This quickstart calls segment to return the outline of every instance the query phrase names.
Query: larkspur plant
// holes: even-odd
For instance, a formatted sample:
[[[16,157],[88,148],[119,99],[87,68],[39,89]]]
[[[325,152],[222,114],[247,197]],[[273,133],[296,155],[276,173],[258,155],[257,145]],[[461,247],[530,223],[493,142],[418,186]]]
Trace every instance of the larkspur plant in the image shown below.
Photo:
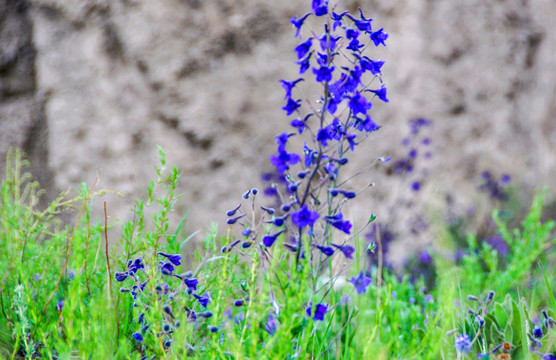
[[[121,223],[121,236],[110,245],[106,207],[103,224],[91,221],[93,200],[105,193],[83,184],[77,197],[66,201],[63,194],[43,210],[38,210],[39,186],[21,169],[28,165],[21,153],[10,151],[0,194],[0,357],[12,359],[58,359],[81,358],[122,359],[230,359],[235,358],[328,359],[554,359],[556,301],[550,286],[556,279],[554,272],[545,272],[542,264],[554,265],[554,221],[541,222],[543,194],[536,195],[528,215],[518,229],[509,230],[504,218],[493,212],[496,235],[506,245],[504,254],[488,242],[479,243],[474,235],[467,234],[468,252],[456,263],[441,252],[419,253],[420,262],[434,265],[438,272],[433,282],[414,273],[395,274],[381,259],[394,235],[370,216],[370,245],[359,237],[366,227],[357,228],[346,215],[346,204],[366,189],[350,189],[352,176],[344,173],[349,154],[380,127],[368,115],[374,100],[387,102],[386,88],[380,78],[383,61],[369,59],[366,49],[385,45],[388,35],[381,29],[376,31],[362,11],[355,15],[338,11],[326,1],[312,0],[312,12],[291,20],[299,45],[294,49],[301,78],[281,81],[285,91],[284,108],[293,130],[276,136],[277,152],[269,158],[277,173],[268,178],[278,184],[270,188],[277,203],[270,206],[261,205],[263,191],[251,187],[227,213],[227,231],[222,236],[215,225],[198,241],[190,241],[197,233],[185,236],[186,215],[172,232],[170,214],[178,208],[177,184],[180,174],[176,167],[167,170],[165,152],[159,148],[160,166],[155,168],[156,178],[148,186],[145,200],[136,200],[132,220]],[[62,226],[56,215],[73,204],[81,205],[74,227]],[[300,99],[299,90],[314,80],[323,91],[319,99]],[[322,20],[320,35],[305,24]],[[414,159],[413,145],[407,144],[408,156]],[[493,194],[495,176],[485,190]],[[423,120],[415,120],[412,126],[427,127]],[[410,185],[413,195],[421,189]]]

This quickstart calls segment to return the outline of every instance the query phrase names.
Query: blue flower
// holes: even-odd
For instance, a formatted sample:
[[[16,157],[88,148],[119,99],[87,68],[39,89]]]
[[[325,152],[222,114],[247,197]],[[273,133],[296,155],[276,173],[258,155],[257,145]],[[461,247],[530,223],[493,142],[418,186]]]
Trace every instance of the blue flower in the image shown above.
[[[293,127],[298,129],[299,134],[302,134],[306,126],[306,125],[308,118],[312,116],[313,114],[314,113],[309,113],[311,114],[306,115],[304,119],[302,120],[299,118],[292,120],[290,124]]]
[[[237,216],[232,218],[227,219],[226,223],[229,225],[233,225],[234,224],[240,219],[246,216],[246,214],[241,214]]]
[[[186,279],[184,280],[184,284],[190,289],[195,291],[197,290],[198,280],[195,278],[189,278],[191,279]]]
[[[174,266],[170,263],[162,263],[161,261],[160,266],[160,271],[165,275],[172,275],[172,273],[174,270]]]
[[[383,31],[383,28],[381,28],[381,29],[377,31],[372,33],[370,37],[373,42],[374,42],[375,46],[379,46],[381,44],[385,46],[385,41],[388,37],[389,35]]]
[[[169,254],[161,253],[163,252],[158,252],[157,255],[160,255],[165,257],[173,264],[177,266],[181,265],[181,255],[177,254],[172,254],[174,255]]]
[[[328,309],[328,305],[326,304],[317,304],[315,307],[315,311],[313,317],[313,319],[319,321],[323,321],[324,319],[324,315],[327,313]],[[312,306],[310,303],[306,309],[306,312],[307,316],[311,317],[312,313]]]
[[[305,42],[301,43],[294,49],[297,54],[298,61],[304,58],[306,54],[310,51],[312,44],[313,38],[309,37]]]
[[[305,14],[305,15],[298,19],[294,16],[291,20],[290,18],[290,23],[295,27],[296,31],[295,37],[300,37],[300,31],[303,24],[306,19],[310,14],[310,13]]]
[[[328,13],[328,0],[312,0],[312,8],[316,16],[320,16],[324,15]]]
[[[333,66],[330,67],[322,66],[319,69],[315,68],[311,69],[316,76],[316,81],[319,82],[330,82],[332,79],[332,74],[334,70]]]
[[[292,221],[297,227],[302,228],[307,226],[312,227],[316,221],[320,216],[318,212],[309,210],[307,205],[303,205],[298,211],[291,214]]]
[[[348,245],[338,246],[340,245],[330,244],[340,250],[344,255],[347,258],[351,259],[353,258],[352,255],[355,251],[355,250],[352,246]]]
[[[113,275],[115,275],[115,279],[119,282],[123,282],[129,276],[127,272],[121,273],[123,272],[117,272]]]
[[[366,292],[367,287],[371,284],[371,279],[369,278],[361,271],[359,275],[350,279],[349,282],[353,284],[358,294],[362,294]]]
[[[471,343],[469,336],[466,334],[462,334],[464,335],[457,336],[455,339],[455,347],[458,354],[464,353],[468,353],[472,350]]]
[[[300,67],[299,74],[302,75],[303,74],[309,69],[310,65],[310,59],[312,55],[312,53],[309,53],[306,57],[296,62],[296,64],[300,65]]]
[[[291,99],[293,98],[288,98],[287,101],[286,105],[282,107],[282,110],[286,111],[287,116],[291,115],[294,112],[301,106],[301,99],[295,100]]]
[[[276,331],[277,330],[276,321],[275,317],[271,315],[268,315],[268,320],[265,325],[265,331],[267,331],[270,335],[274,335],[274,334]]]
[[[318,38],[318,39],[320,43],[321,50],[324,51],[330,50],[330,52],[333,52],[336,47],[337,41],[342,37],[338,36],[334,37],[333,35],[329,33],[329,30],[328,25],[325,25],[325,33]]]
[[[362,10],[359,8],[360,15],[360,19],[356,19],[352,16],[348,14],[347,16],[354,22],[356,27],[360,30],[362,31],[369,32],[371,31],[371,23],[373,20],[369,18],[370,19],[366,19],[363,14]]]
[[[57,301],[56,308],[59,312],[61,312],[64,306],[64,301],[61,299],[60,299]]]
[[[368,110],[372,107],[372,103],[367,102],[366,98],[361,95],[360,93],[356,93],[355,95],[351,97],[348,106],[352,111],[354,116],[355,116],[360,113],[364,115],[366,114]]]
[[[271,247],[274,243],[279,235],[283,233],[285,231],[283,230],[273,235],[269,234],[265,235],[262,240],[263,244],[267,247]]]
[[[370,71],[373,75],[377,75],[381,73],[381,69],[384,64],[384,61],[378,60],[372,60],[365,56],[361,57],[359,57],[360,63],[363,69]]]
[[[343,18],[347,13],[348,15],[348,11],[346,11],[340,14],[336,14],[335,12],[332,12],[332,19],[334,20],[333,27],[333,31],[335,31],[338,26],[341,26],[341,22]]]
[[[325,221],[326,221],[334,227],[344,232],[349,235],[350,234],[350,230],[352,226],[350,222],[348,221],[343,220],[343,215],[341,212],[336,215],[332,216],[326,216],[324,217]]]
[[[300,155],[293,153],[288,153],[284,151],[270,157],[271,163],[275,166],[278,173],[282,174],[289,169],[289,165],[293,165],[297,164],[300,160]]]
[[[324,255],[328,256],[332,256],[334,253],[334,249],[331,247],[327,246],[323,246],[315,245]]]
[[[136,332],[132,334],[132,336],[137,342],[141,342],[143,341],[143,337],[141,333],[140,332]]]
[[[389,102],[389,101],[386,96],[387,96],[387,89],[383,84],[380,89],[376,90],[366,90],[373,93],[381,100],[385,102]]]
[[[204,308],[206,308],[210,300],[210,298],[206,293],[201,296],[197,294],[193,294],[193,295],[199,302]]]
[[[291,93],[296,84],[304,80],[303,78],[299,78],[299,79],[290,82],[285,80],[280,80],[280,81],[282,84],[282,86],[285,91],[285,99],[290,98],[291,98]]]

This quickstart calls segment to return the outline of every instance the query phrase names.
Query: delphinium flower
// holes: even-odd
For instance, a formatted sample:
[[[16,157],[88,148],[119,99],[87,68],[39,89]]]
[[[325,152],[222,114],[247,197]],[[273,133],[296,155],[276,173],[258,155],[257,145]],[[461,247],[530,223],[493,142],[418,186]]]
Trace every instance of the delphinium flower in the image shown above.
[[[468,353],[471,351],[472,347],[471,341],[468,335],[466,334],[462,334],[464,335],[460,335],[455,338],[455,347],[458,354],[464,353]]]
[[[359,275],[350,279],[350,283],[352,283],[356,290],[358,294],[362,294],[366,292],[367,288],[371,283],[371,279],[364,274],[362,270]]]
[[[306,308],[306,313],[308,317],[312,317],[315,320],[319,321],[323,321],[324,317],[328,310],[328,305],[326,304],[319,303],[314,306],[314,308],[310,303]]]
[[[483,184],[479,188],[479,190],[488,193],[491,199],[500,201],[504,202],[509,199],[509,195],[507,189],[511,181],[511,177],[507,174],[502,174],[498,180],[488,171],[484,171],[482,174]]]

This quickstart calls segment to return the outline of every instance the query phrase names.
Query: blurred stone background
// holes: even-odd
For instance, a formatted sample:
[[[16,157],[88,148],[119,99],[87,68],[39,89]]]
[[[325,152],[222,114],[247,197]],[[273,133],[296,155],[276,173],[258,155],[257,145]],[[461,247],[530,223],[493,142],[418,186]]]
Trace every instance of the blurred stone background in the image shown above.
[[[19,146],[30,155],[34,173],[52,199],[59,192],[84,182],[90,184],[101,169],[99,188],[113,188],[127,197],[106,196],[111,218],[131,219],[130,208],[137,197],[145,196],[147,182],[155,176],[153,168],[157,163],[156,144],[166,149],[169,164],[178,166],[183,173],[180,190],[185,194],[175,212],[177,217],[189,210],[187,230],[206,229],[213,220],[224,226],[224,211],[237,203],[243,191],[254,186],[261,187],[261,173],[272,170],[267,157],[275,152],[274,135],[287,130],[289,121],[281,110],[284,95],[278,79],[296,79],[294,30],[288,20],[309,11],[310,0],[162,0],[0,0],[0,163],[10,146]],[[383,71],[390,103],[375,103],[371,116],[384,127],[370,137],[354,157],[353,166],[361,168],[380,156],[403,157],[407,149],[399,144],[408,133],[407,120],[421,116],[432,120],[432,155],[419,193],[411,195],[406,181],[395,176],[383,166],[371,169],[351,185],[355,191],[372,181],[376,185],[349,206],[348,214],[360,224],[372,212],[404,233],[409,212],[416,211],[413,204],[432,217],[445,215],[447,205],[465,211],[482,197],[476,190],[483,170],[510,174],[519,199],[527,203],[535,189],[547,185],[552,187],[549,198],[554,198],[556,171],[556,4],[552,0],[364,1],[343,1],[340,6],[356,12],[359,5],[373,21],[374,29],[382,27],[390,34],[386,47],[371,48],[367,56],[386,61]],[[417,243],[408,232],[399,247]],[[429,233],[418,244],[428,244],[433,240]]]

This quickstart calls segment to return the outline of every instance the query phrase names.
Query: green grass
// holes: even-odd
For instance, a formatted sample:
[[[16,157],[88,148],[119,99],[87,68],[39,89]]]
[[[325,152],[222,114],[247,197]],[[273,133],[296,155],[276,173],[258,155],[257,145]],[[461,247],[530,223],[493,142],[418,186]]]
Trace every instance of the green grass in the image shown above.
[[[542,357],[529,351],[534,318],[544,319],[541,310],[553,317],[556,305],[551,289],[554,285],[554,222],[541,222],[543,192],[537,195],[519,229],[509,229],[495,211],[493,215],[499,232],[509,244],[510,252],[505,258],[470,233],[467,238],[468,253],[459,264],[448,258],[435,256],[436,281],[433,288],[424,289],[424,278],[411,282],[408,275],[401,277],[384,270],[382,284],[377,286],[378,269],[372,268],[372,283],[364,294],[358,295],[347,279],[357,275],[368,262],[364,240],[356,238],[354,260],[326,261],[321,254],[305,246],[306,256],[297,264],[295,256],[283,247],[275,245],[267,251],[255,243],[251,248],[222,253],[220,249],[236,240],[230,231],[220,233],[215,225],[206,232],[201,243],[193,243],[184,231],[185,217],[174,227],[168,216],[180,197],[176,193],[179,174],[176,168],[166,169],[164,152],[159,149],[161,164],[147,190],[146,199],[135,201],[133,221],[115,225],[92,221],[105,215],[92,214],[91,207],[106,192],[83,184],[77,196],[67,200],[64,193],[45,209],[38,209],[41,189],[24,170],[28,163],[18,151],[12,151],[8,157],[6,175],[1,185],[0,220],[0,356],[9,359],[31,358],[60,359],[86,358],[119,359],[161,358],[226,359],[434,359],[473,358],[505,342],[513,344],[511,359],[533,359]],[[210,302],[205,310],[187,290],[179,278],[162,275],[158,269],[159,253],[180,254],[189,261],[176,268],[176,274],[190,272],[199,281],[197,294],[210,293]],[[135,283],[131,277],[120,283],[114,279],[114,272],[125,272],[128,261],[141,257],[147,267],[139,275],[139,282],[149,281],[135,301],[128,291]],[[469,354],[456,354],[453,337],[464,333],[476,339]],[[328,304],[329,310],[322,321],[315,321],[304,313],[309,302]],[[105,225],[121,227],[121,237],[106,252]],[[555,334],[544,327],[541,353],[554,352]],[[73,226],[63,225],[58,216],[70,208],[76,211],[78,219]],[[471,293],[484,301],[490,289],[496,292],[493,302],[478,309],[476,301],[466,299]],[[149,324],[140,343],[132,338],[145,324]],[[274,331],[265,330],[270,315],[276,318]],[[245,304],[239,308],[232,305],[235,299],[245,299]],[[197,322],[187,320],[191,310],[197,314]],[[204,311],[210,311],[213,317],[201,318]],[[176,293],[165,293],[165,284]],[[209,331],[212,325],[218,328],[215,334]],[[142,312],[145,320],[140,324],[138,320]],[[485,321],[481,328],[477,316]],[[449,243],[453,240],[448,237],[441,241]],[[469,315],[470,307],[478,315]],[[56,306],[63,301],[61,312]]]

